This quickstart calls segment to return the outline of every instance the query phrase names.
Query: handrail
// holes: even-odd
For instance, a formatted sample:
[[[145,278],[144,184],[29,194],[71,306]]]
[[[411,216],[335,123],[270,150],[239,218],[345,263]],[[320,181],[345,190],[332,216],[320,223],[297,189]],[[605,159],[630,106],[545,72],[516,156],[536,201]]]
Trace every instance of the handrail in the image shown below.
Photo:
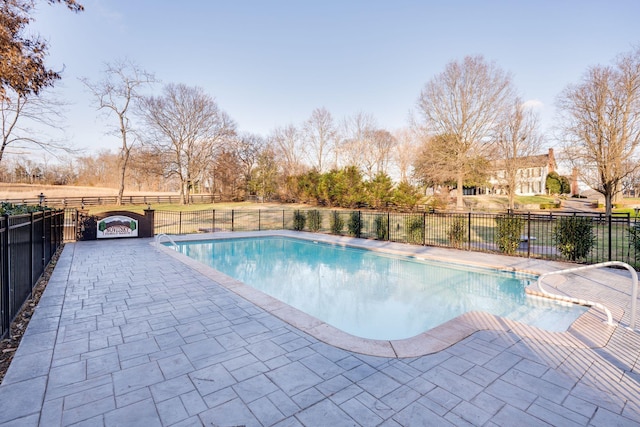
[[[155,240],[155,244],[157,248],[159,246],[161,237],[166,237],[173,245],[176,250],[180,249],[179,248],[176,242],[168,235],[164,233],[159,233],[161,234],[156,235]]]
[[[612,266],[621,266],[626,268],[631,273],[632,283],[632,294],[631,311],[629,329],[634,330],[635,328],[638,293],[638,275],[634,268],[628,264],[620,261],[609,261],[591,265],[572,268],[545,273],[539,276],[537,282],[538,289],[545,295],[554,298],[569,302],[576,303],[582,305],[592,306],[603,310],[607,315],[607,325],[615,326],[612,320],[612,316],[610,310],[602,304],[594,302],[550,293],[543,289],[541,284],[544,277],[553,275],[568,274],[591,269]]]

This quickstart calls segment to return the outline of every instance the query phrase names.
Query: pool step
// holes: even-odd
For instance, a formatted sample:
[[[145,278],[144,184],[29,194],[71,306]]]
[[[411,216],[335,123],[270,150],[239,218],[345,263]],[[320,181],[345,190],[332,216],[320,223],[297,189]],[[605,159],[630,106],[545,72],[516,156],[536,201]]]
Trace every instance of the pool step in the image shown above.
[[[551,309],[554,303],[548,303],[542,302],[538,307],[529,307],[524,305],[504,316],[512,320],[531,325],[545,330],[561,332],[566,331],[571,324],[575,319],[575,314],[568,310],[564,312]]]

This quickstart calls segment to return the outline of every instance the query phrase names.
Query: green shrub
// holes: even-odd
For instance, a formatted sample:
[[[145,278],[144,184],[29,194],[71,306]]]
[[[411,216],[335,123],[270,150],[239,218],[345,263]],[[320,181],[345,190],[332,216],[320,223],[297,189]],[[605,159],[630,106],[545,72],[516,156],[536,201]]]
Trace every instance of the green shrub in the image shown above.
[[[596,236],[593,230],[592,218],[586,217],[570,216],[572,217],[560,217],[554,230],[554,235],[556,242],[556,246],[563,256],[572,261],[578,260],[587,256],[595,244],[596,240]]]
[[[495,219],[497,227],[496,233],[497,235],[497,244],[500,251],[506,254],[514,254],[519,246],[521,240],[521,236],[524,228],[525,222],[524,218],[518,216],[508,215],[506,216],[500,216]]]
[[[322,216],[320,211],[318,210],[311,210],[307,212],[308,227],[311,232],[317,232],[321,229],[322,221]]]
[[[633,246],[635,250],[635,258],[637,261],[640,257],[640,223],[636,223],[628,229],[629,234],[630,242]]]
[[[377,215],[374,221],[376,235],[376,239],[381,240],[389,240],[388,219],[385,215]]]
[[[408,244],[409,243],[420,244],[424,244],[424,220],[422,215],[412,215],[405,218],[405,231]]]
[[[293,222],[293,226],[294,230],[298,231],[302,231],[304,229],[306,220],[305,214],[301,211],[297,209],[294,213]]]
[[[46,210],[52,210],[45,206],[33,205],[19,204],[15,204],[8,202],[0,202],[0,215],[6,215],[4,214],[13,215],[21,215],[33,212],[45,211]]]
[[[459,216],[454,218],[447,231],[447,235],[450,242],[455,248],[461,248],[465,240],[467,233],[466,222],[467,224],[466,218]]]
[[[341,234],[344,227],[344,221],[340,215],[338,211],[333,211],[330,219],[330,223],[331,233],[333,234],[337,234],[337,235]]]
[[[351,212],[347,226],[349,235],[360,238],[363,225],[361,220],[361,216],[359,211]]]
[[[545,202],[547,203],[541,203],[540,205],[540,209],[550,209],[559,208],[561,207],[561,203]]]

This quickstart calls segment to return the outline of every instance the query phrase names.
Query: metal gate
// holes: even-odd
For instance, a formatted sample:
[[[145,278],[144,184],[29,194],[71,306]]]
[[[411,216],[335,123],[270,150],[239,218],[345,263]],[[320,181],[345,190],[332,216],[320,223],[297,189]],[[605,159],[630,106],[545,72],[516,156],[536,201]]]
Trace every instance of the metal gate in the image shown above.
[[[76,242],[79,231],[79,228],[81,213],[78,209],[74,208],[64,208],[64,224],[63,233],[64,242]]]

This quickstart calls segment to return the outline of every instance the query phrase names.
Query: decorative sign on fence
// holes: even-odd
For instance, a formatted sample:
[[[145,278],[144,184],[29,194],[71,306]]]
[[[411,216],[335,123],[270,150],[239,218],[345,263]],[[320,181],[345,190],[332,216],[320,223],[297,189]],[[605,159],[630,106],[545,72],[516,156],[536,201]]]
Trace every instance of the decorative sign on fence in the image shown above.
[[[127,216],[110,216],[100,219],[97,225],[96,236],[98,239],[107,238],[138,237],[138,220],[132,218]]]

